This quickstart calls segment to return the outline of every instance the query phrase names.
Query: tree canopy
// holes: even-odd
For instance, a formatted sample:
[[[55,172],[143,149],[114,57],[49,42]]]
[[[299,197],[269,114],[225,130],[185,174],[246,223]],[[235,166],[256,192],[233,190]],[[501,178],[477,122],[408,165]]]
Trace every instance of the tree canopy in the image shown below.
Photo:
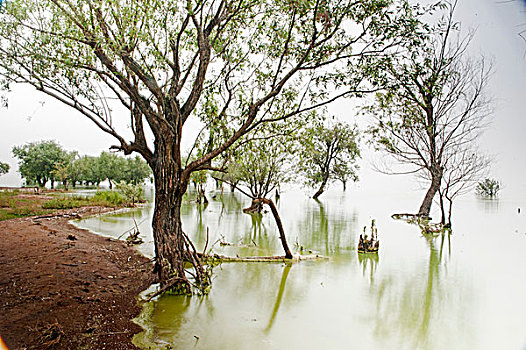
[[[153,170],[156,189],[153,227],[156,252],[156,268],[161,284],[183,285],[186,292],[191,289],[184,267],[184,259],[193,264],[196,284],[206,290],[209,283],[192,244],[182,230],[180,206],[192,172],[217,168],[213,161],[241,139],[265,124],[290,119],[340,98],[370,91],[366,78],[373,70],[364,67],[366,57],[380,54],[414,35],[415,19],[409,5],[403,0],[333,1],[282,1],[211,0],[199,1],[132,0],[12,0],[2,7],[0,18],[0,72],[6,88],[13,83],[26,83],[71,107],[94,122],[101,130],[113,136],[117,143],[114,147],[127,153],[139,152]],[[190,118],[198,118],[204,127],[202,133],[210,138],[210,147],[199,157],[181,154],[184,127]],[[133,136],[129,137],[113,123],[116,109],[127,111]],[[184,156],[192,161],[186,164],[181,163]]]
[[[239,150],[239,157],[233,159],[228,171],[230,175],[239,186],[243,186],[245,189],[244,193],[253,199],[262,198],[267,198],[269,194],[283,184],[290,180],[290,154],[286,148],[291,145],[281,138],[264,139],[252,141],[245,144]]]
[[[48,180],[54,181],[54,171],[57,164],[59,164],[71,162],[71,157],[65,149],[55,141],[40,141],[28,143],[22,146],[15,146],[12,150],[14,156],[19,159],[19,171],[21,175],[29,184],[34,183],[41,187],[45,186]]]
[[[456,1],[436,4],[431,9],[443,9],[447,11],[435,26],[422,26],[421,44],[406,47],[402,55],[383,57],[378,63],[382,73],[377,76],[376,85],[385,87],[383,91],[377,94],[376,104],[366,109],[376,120],[370,131],[376,141],[377,146],[398,161],[411,166],[410,171],[430,179],[430,185],[419,210],[419,215],[428,216],[435,195],[439,189],[448,158],[465,149],[467,144],[473,144],[478,136],[487,124],[487,118],[492,110],[490,101],[485,93],[491,71],[491,65],[483,57],[477,60],[470,58],[467,49],[473,36],[472,32],[465,35],[459,32],[458,24],[453,20]]]
[[[305,177],[305,183],[311,187],[319,187],[313,198],[316,199],[324,192],[326,186],[335,180],[340,180],[345,185],[348,180],[357,181],[358,178],[356,172],[358,168],[356,162],[360,155],[358,144],[358,134],[357,129],[343,123],[338,122],[328,126],[319,123],[306,129],[299,137],[300,146],[298,150],[299,157],[297,165],[300,173]]]

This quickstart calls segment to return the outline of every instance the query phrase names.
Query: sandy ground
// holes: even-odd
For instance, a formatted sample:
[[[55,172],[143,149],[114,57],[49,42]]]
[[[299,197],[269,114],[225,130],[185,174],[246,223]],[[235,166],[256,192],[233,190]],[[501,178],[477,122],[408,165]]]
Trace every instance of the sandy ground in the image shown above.
[[[141,310],[136,297],[154,281],[151,262],[121,241],[111,240],[77,228],[68,222],[72,215],[89,216],[106,209],[87,207],[79,209],[57,212],[63,216],[39,219],[34,217],[10,220],[0,222],[0,333],[10,350],[19,349],[134,349],[130,339],[141,329],[131,321]]]

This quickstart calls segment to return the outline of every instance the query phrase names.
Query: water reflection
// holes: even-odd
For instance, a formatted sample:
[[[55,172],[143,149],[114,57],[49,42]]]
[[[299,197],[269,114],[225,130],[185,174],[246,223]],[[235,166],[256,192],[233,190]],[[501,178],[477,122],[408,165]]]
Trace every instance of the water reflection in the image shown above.
[[[526,207],[523,202],[500,201],[498,213],[488,214],[477,200],[458,201],[454,235],[421,236],[417,227],[389,218],[399,203],[366,196],[359,197],[333,192],[317,202],[298,192],[282,193],[279,209],[290,245],[318,252],[329,257],[326,261],[303,261],[290,267],[281,264],[235,263],[215,267],[211,294],[206,297],[184,297],[164,296],[145,305],[140,321],[146,330],[135,338],[135,343],[145,349],[187,348],[240,350],[245,349],[321,348],[408,349],[467,349],[520,348],[523,344],[523,312],[526,308],[526,286],[518,274],[526,265],[526,239],[515,232],[526,227],[524,214],[517,214],[517,207]],[[272,214],[248,215],[241,212],[249,202],[244,196],[227,192],[216,192],[207,207],[197,205],[188,198],[183,205],[183,227],[200,252],[206,244],[208,228],[209,247],[219,254],[245,256],[283,254]],[[84,220],[83,226],[115,238],[134,226],[133,216],[140,227],[141,235],[153,253],[150,229],[151,205],[130,212]],[[371,218],[377,219],[381,244],[378,255],[361,256],[356,253],[357,238]],[[495,242],[508,242],[505,259],[495,254]],[[213,245],[220,237],[233,245]]]
[[[292,266],[292,264],[285,264],[282,275],[277,295],[275,303],[272,312],[268,325],[265,329],[266,333],[270,332],[274,323],[275,318],[278,313],[281,303],[288,275]]]
[[[354,230],[357,216],[354,212],[350,214],[345,211],[345,207],[340,207],[340,210],[331,212],[328,216],[324,203],[318,200],[312,200],[306,208],[305,215],[300,221],[299,225],[301,234],[301,238],[299,244],[308,250],[313,250],[327,256],[341,255],[354,249],[356,241],[354,235],[350,234]]]
[[[442,279],[447,277],[447,270],[448,262],[451,256],[451,233],[447,231],[438,236],[423,235],[429,250],[427,265],[419,267],[415,275],[407,276],[389,276],[385,278],[376,286],[371,284],[372,293],[376,296],[377,309],[375,321],[375,331],[377,335],[392,339],[393,333],[403,337],[405,345],[403,348],[426,349],[441,349],[447,343],[439,338],[446,339],[451,327],[462,328],[462,323],[458,321],[463,319],[464,307],[469,307],[469,301],[450,309],[448,297],[460,297],[454,295],[455,290],[450,290],[442,283]],[[451,313],[449,328],[442,325],[440,314],[444,312]],[[469,341],[469,336],[454,340],[460,343],[455,344],[454,348],[459,348],[459,345]],[[437,240],[441,241],[437,250]],[[458,290],[464,289],[458,285]]]
[[[358,260],[360,264],[362,267],[362,273],[365,278],[366,274],[370,275],[369,276],[371,285],[374,281],[374,275],[376,271],[378,264],[379,259],[378,254],[366,254],[358,253]]]
[[[500,202],[498,198],[495,198],[489,199],[477,197],[476,202],[477,202],[477,206],[485,212],[483,213],[490,214],[494,214],[499,212]]]

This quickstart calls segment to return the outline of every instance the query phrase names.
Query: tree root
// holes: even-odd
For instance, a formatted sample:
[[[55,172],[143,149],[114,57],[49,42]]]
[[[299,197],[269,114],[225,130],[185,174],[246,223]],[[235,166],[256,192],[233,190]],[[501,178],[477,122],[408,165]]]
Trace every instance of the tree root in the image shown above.
[[[187,234],[183,232],[184,241],[185,247],[185,253],[184,257],[185,261],[189,262],[194,268],[195,274],[193,274],[188,271],[185,272],[192,275],[194,279],[195,283],[191,283],[200,294],[208,294],[210,290],[211,285],[211,281],[212,267],[208,266],[204,268],[199,257],[200,253],[198,253],[194,245],[191,241]],[[186,279],[186,276],[183,277]]]
[[[148,302],[152,300],[155,297],[169,290],[175,286],[177,285],[189,283],[189,282],[186,278],[180,277],[175,277],[167,281],[165,286],[161,288],[156,292],[150,296],[145,300]]]

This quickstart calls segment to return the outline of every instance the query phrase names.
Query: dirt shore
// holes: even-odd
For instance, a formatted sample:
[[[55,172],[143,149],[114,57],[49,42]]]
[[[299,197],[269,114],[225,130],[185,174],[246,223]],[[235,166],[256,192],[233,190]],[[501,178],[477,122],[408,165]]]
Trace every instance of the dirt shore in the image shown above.
[[[138,254],[135,249],[122,242],[108,239],[77,228],[68,222],[71,216],[79,215],[83,217],[100,212],[100,207],[86,207],[78,209],[56,212],[66,216],[39,218],[31,217],[0,222],[0,304],[2,312],[0,319],[0,334],[11,350],[22,349],[134,349],[130,339],[142,329],[131,321],[140,311],[136,296],[154,281],[151,264],[148,259]]]

